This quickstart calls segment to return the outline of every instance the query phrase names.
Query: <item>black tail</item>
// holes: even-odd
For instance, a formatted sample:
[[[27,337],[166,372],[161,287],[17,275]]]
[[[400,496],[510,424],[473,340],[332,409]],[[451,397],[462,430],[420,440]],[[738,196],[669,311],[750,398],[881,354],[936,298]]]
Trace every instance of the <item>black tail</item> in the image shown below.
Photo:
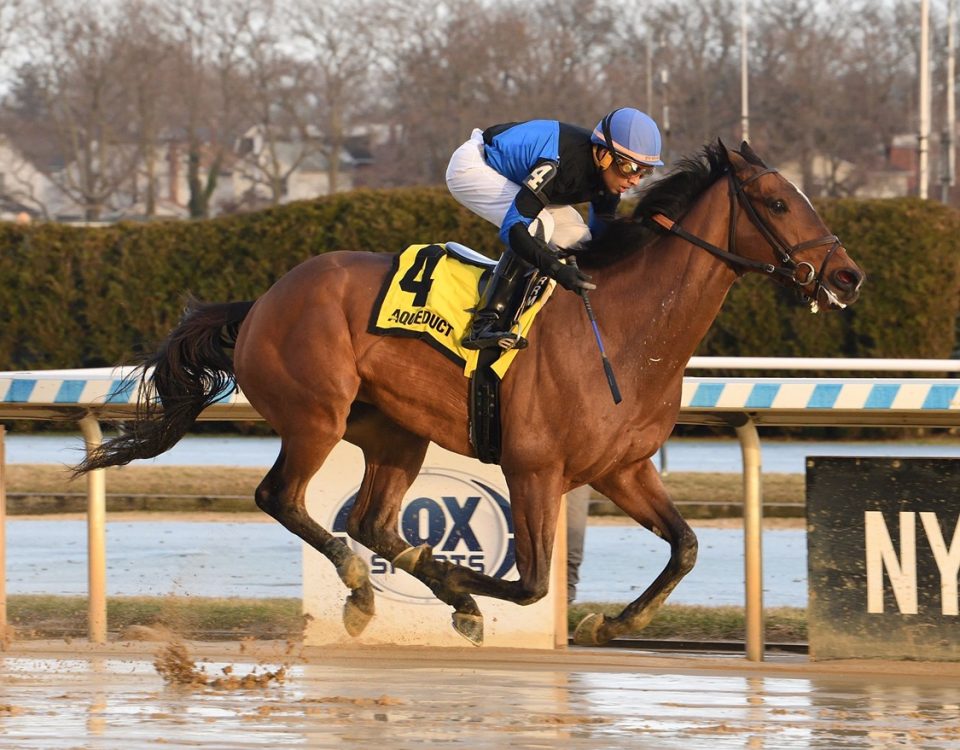
[[[76,474],[110,466],[124,465],[135,459],[152,458],[170,449],[181,439],[202,411],[236,386],[231,356],[227,350],[233,347],[239,328],[254,302],[207,304],[189,299],[184,316],[155,354],[145,359],[129,377],[139,383],[136,419],[125,426],[123,434],[106,441],[74,469]]]

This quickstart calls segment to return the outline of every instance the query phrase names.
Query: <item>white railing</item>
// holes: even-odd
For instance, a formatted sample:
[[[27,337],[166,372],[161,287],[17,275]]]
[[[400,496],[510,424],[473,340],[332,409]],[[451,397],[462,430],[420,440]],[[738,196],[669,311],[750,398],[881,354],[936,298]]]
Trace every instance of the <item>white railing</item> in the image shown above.
[[[718,370],[729,369],[752,370],[823,371],[842,372],[847,371],[898,372],[960,372],[960,360],[877,358],[873,359],[761,357],[704,357],[694,356],[689,360],[686,370],[707,369]]]

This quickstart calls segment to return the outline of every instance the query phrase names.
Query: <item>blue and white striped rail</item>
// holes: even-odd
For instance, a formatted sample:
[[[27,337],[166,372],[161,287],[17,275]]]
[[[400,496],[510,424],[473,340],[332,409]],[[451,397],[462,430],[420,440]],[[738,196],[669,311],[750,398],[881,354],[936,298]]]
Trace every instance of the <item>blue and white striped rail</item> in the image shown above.
[[[686,377],[683,382],[680,422],[690,424],[722,424],[730,421],[730,416],[748,414],[756,424],[779,425],[924,425],[929,426],[960,425],[960,379],[876,378],[792,378]],[[129,418],[133,414],[137,396],[136,384],[127,379],[131,368],[0,372],[0,417],[34,419],[71,419],[90,414],[104,420]],[[202,420],[259,419],[242,392],[231,392],[203,413]]]
[[[686,377],[683,384],[680,421],[688,424],[725,422],[724,416],[732,413],[749,415],[756,424],[781,425],[875,425],[879,426],[918,425],[936,426],[960,424],[960,379],[874,378],[794,378]]]
[[[115,368],[6,372],[0,372],[0,417],[32,419],[67,420],[90,414],[102,420],[127,419],[134,415],[138,392],[137,381],[128,379],[134,367]],[[204,420],[253,420],[260,419],[241,392],[226,392],[217,403],[206,410],[200,418]]]

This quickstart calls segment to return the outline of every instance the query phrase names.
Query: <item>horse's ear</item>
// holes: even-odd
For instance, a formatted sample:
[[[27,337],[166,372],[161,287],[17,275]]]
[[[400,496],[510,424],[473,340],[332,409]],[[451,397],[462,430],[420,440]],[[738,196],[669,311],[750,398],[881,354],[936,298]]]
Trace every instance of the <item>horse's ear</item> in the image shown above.
[[[735,171],[741,170],[747,167],[747,164],[738,151],[731,149],[724,144],[722,140],[718,136],[717,143],[722,153],[725,154],[728,165]]]
[[[763,161],[753,150],[745,140],[741,143],[740,154],[750,163],[760,167],[766,168],[766,164]]]
[[[734,150],[727,147],[719,137],[717,141],[719,147],[726,156],[730,166],[735,172],[744,170],[754,166],[765,168],[766,166],[760,158],[752,149],[746,141],[742,141],[741,145],[739,150]]]

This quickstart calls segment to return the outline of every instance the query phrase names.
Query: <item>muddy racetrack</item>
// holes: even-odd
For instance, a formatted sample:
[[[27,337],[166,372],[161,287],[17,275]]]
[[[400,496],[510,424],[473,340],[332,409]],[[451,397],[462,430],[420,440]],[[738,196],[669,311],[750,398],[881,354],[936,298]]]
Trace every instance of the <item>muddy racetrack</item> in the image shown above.
[[[144,747],[265,748],[300,747],[392,750],[430,747],[495,748],[823,748],[958,747],[960,736],[960,665],[876,662],[808,662],[807,657],[771,655],[764,664],[751,664],[739,656],[697,656],[603,649],[575,649],[553,652],[495,649],[354,648],[314,649],[279,643],[189,643],[178,656],[165,643],[119,642],[100,647],[84,643],[21,641],[0,654],[0,748],[140,748]]]

